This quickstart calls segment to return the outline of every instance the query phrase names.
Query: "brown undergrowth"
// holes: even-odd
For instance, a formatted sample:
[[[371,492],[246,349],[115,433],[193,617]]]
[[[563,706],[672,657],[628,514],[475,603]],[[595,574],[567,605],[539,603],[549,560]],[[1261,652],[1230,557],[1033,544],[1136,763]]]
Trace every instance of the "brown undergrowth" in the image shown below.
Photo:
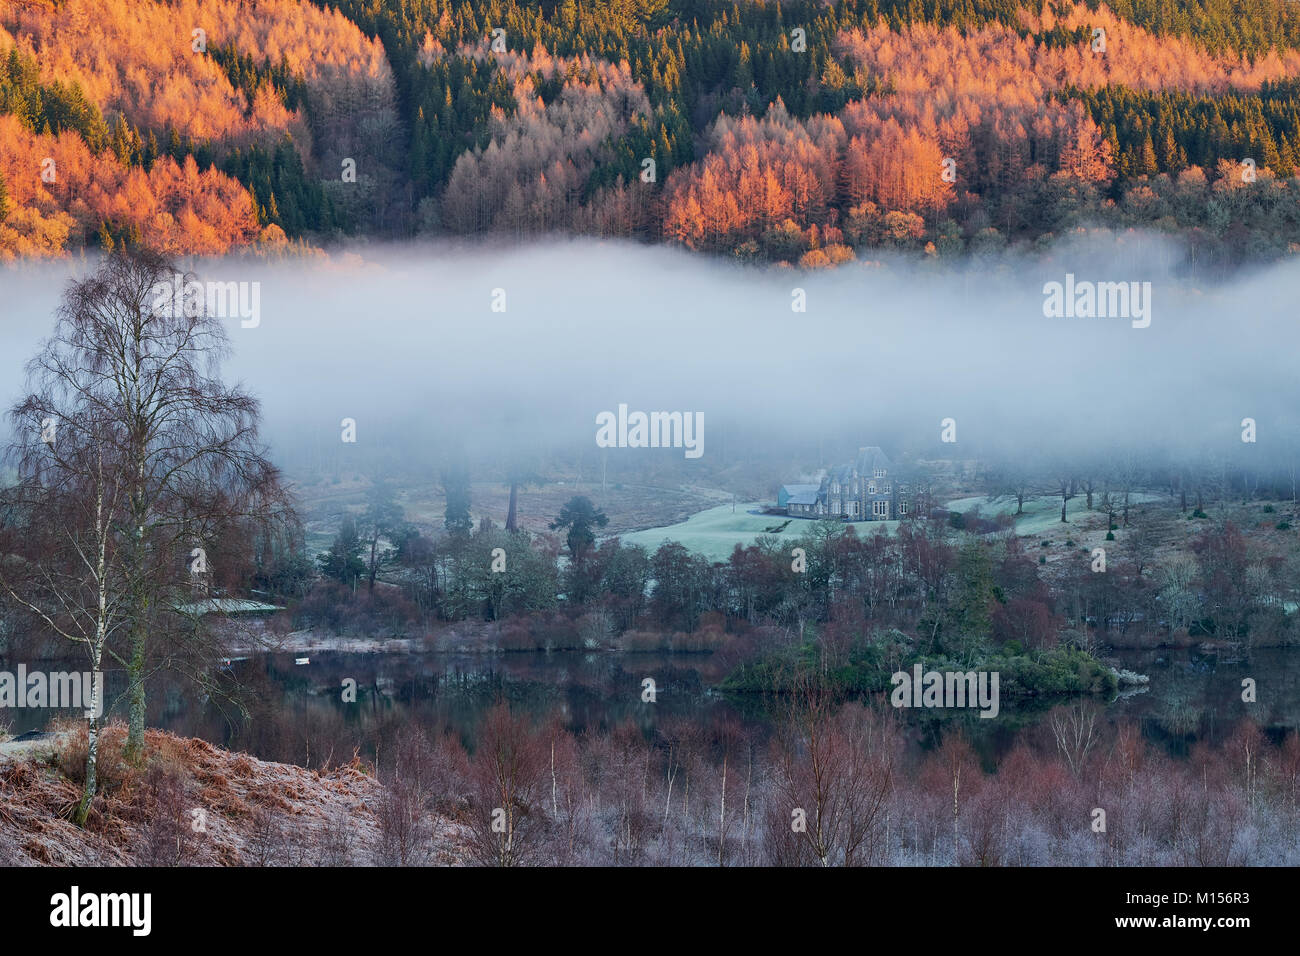
[[[375,810],[381,803],[383,787],[359,760],[322,772],[230,752],[201,740],[148,729],[144,758],[133,763],[124,757],[126,726],[115,721],[102,729],[98,752],[98,792],[84,830],[70,821],[84,782],[87,735],[85,726],[60,726],[54,747],[0,763],[0,865],[355,865],[371,862],[379,832]]]

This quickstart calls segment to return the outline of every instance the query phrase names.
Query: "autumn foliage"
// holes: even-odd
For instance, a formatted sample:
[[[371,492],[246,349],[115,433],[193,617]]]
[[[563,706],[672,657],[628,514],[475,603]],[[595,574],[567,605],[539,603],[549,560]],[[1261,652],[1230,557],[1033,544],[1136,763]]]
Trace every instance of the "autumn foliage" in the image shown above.
[[[0,169],[5,169],[13,210],[0,225],[0,252],[25,256],[58,254],[72,237],[92,232],[103,222],[113,222],[147,236],[157,248],[170,253],[221,254],[233,245],[253,242],[260,232],[248,193],[237,181],[215,170],[200,171],[192,156],[180,164],[168,156],[158,160],[149,171],[120,165],[110,153],[93,154],[79,137],[68,131],[58,136],[30,134],[11,116],[0,116]],[[43,160],[48,157],[54,161],[55,182],[45,184],[38,175]],[[13,175],[14,170],[35,170],[37,175]]]
[[[143,240],[170,253],[216,254],[256,241],[269,221],[255,206],[244,183],[210,164],[233,151],[291,142],[307,168],[337,179],[339,157],[354,155],[362,166],[359,182],[385,177],[397,128],[391,74],[381,46],[341,15],[298,0],[190,0],[106,5],[80,0],[46,6],[0,0],[0,54],[35,60],[42,86],[74,86],[102,115],[109,130],[122,123],[135,135],[171,144],[170,154],[133,162],[102,143],[86,143],[76,133],[38,128],[24,130],[12,116],[0,116],[0,170],[13,208],[0,226],[0,257],[52,254],[94,238],[97,232]],[[273,85],[260,85],[251,96],[233,85],[221,63],[207,51],[232,47],[304,80],[312,117],[303,108],[289,109]],[[54,159],[53,182],[41,177],[43,160]],[[205,147],[209,162],[200,163],[193,152]],[[377,160],[367,169],[366,155]]]
[[[994,0],[957,14],[891,0],[730,4],[711,0],[680,9],[652,0],[622,6],[532,5],[524,0],[443,0],[394,6],[357,0],[155,0],[104,6],[83,0],[51,4],[0,0],[0,51],[36,62],[40,90],[25,81],[20,110],[0,86],[0,114],[19,114],[25,129],[3,151],[0,256],[49,255],[83,244],[147,241],[175,252],[221,252],[286,234],[321,241],[345,232],[534,235],[563,231],[660,240],[734,256],[820,267],[850,260],[866,248],[914,249],[941,256],[1098,225],[1176,230],[1221,257],[1280,255],[1300,246],[1300,233],[1275,210],[1291,200],[1300,154],[1300,31],[1288,5],[1252,0],[1251,12],[1229,15],[1202,1],[1171,23],[1132,1],[1027,5]],[[31,182],[46,148],[39,136],[85,139],[90,158],[75,190]],[[1200,201],[1207,189],[1226,191],[1246,162],[1265,188],[1235,197],[1230,220]],[[1252,21],[1261,8],[1279,14],[1279,24]],[[247,208],[226,198],[240,187],[251,196]]]

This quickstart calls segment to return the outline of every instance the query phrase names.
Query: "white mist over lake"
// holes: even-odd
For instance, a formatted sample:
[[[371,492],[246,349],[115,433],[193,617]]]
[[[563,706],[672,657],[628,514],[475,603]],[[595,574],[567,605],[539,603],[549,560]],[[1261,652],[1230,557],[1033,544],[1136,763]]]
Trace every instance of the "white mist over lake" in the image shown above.
[[[260,283],[260,323],[253,329],[228,321],[233,354],[225,369],[263,400],[267,435],[275,442],[335,434],[345,416],[356,420],[359,435],[417,442],[451,436],[468,448],[494,452],[519,443],[593,441],[596,414],[619,407],[703,413],[706,452],[722,428],[750,428],[795,435],[836,431],[901,436],[924,453],[941,454],[940,420],[955,418],[959,447],[1051,450],[1130,445],[1160,450],[1239,440],[1242,418],[1256,419],[1262,455],[1296,440],[1299,262],[1288,261],[1213,283],[1175,272],[1179,251],[1158,238],[1090,238],[1060,245],[1049,255],[952,264],[904,259],[856,263],[827,272],[748,267],[665,247],[566,238],[527,246],[371,245],[317,260],[270,263],[247,260],[195,263],[199,278]],[[94,264],[69,261],[0,270],[0,391],[6,406],[20,395],[22,365],[52,327],[52,315],[68,277]],[[1069,275],[1095,282],[1151,282],[1150,327],[1134,328],[1126,318],[1047,318],[1043,287]],[[791,311],[793,290],[804,289],[806,312]],[[504,290],[506,312],[491,310],[497,289]]]

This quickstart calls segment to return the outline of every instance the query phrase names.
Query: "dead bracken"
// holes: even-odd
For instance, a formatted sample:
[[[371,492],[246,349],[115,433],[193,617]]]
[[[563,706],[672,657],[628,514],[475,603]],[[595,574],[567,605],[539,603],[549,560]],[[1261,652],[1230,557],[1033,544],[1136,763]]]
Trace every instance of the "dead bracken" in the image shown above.
[[[321,772],[229,752],[204,741],[155,730],[146,731],[146,755],[138,767],[123,761],[126,726],[113,722],[100,736],[99,766],[102,784],[84,830],[69,820],[79,794],[78,770],[84,767],[86,729],[63,729],[53,747],[8,759],[0,753],[0,865],[90,866],[95,865],[357,865],[371,862],[380,832],[373,808],[381,803],[383,786],[358,762]],[[445,837],[445,862],[455,860],[457,827],[441,820],[435,829]]]

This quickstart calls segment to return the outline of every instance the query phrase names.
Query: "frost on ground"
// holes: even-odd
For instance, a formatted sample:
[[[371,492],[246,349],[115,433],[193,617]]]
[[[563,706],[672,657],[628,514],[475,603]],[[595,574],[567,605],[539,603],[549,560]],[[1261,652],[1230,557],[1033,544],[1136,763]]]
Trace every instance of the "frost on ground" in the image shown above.
[[[122,758],[126,727],[112,723],[100,737],[99,792],[84,831],[69,821],[81,793],[86,747],[86,729],[61,734],[53,746],[0,756],[0,866],[25,865],[230,865],[368,865],[378,860],[381,837],[377,813],[383,803],[384,787],[358,762],[321,772],[228,752],[204,741],[152,730],[146,732],[146,757],[135,767]],[[463,861],[461,827],[446,820],[434,820],[432,864],[453,864]]]

